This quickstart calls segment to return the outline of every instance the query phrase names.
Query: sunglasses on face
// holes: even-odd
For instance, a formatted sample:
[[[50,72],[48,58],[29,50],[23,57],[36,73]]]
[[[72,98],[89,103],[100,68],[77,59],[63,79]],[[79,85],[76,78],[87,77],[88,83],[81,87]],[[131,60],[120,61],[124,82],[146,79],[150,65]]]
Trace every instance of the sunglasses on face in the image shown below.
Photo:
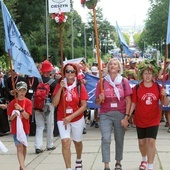
[[[65,73],[73,73],[71,74],[75,73],[75,70],[65,70]]]

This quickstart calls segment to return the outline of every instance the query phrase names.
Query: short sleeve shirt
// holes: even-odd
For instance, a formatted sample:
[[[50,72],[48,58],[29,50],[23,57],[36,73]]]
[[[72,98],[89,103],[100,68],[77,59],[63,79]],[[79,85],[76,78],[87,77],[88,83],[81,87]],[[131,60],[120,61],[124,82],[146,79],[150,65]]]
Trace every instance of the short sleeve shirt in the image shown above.
[[[160,121],[160,107],[159,102],[161,98],[160,91],[161,87],[155,83],[150,87],[145,87],[142,81],[136,91],[136,85],[133,89],[132,100],[132,102],[136,104],[135,112],[134,117],[134,122],[137,127],[146,128],[146,127],[155,126],[159,125]],[[159,87],[160,89],[158,89]]]
[[[73,101],[67,101],[66,99],[67,93],[65,87],[64,90],[65,105],[65,109],[72,109],[72,113],[66,113],[66,116],[68,116],[73,113],[79,109],[79,102],[82,100],[88,100],[88,94],[84,85],[82,83],[80,89],[80,94],[78,94],[78,88],[76,87],[71,90],[72,100]],[[62,96],[62,95],[61,93],[60,100],[60,101],[57,107],[57,120],[61,121],[62,119],[63,121],[64,115],[64,106]],[[84,113],[81,114],[72,120],[71,122],[74,122],[80,119],[84,116]],[[58,83],[54,91],[53,95],[55,95],[60,87],[60,83],[59,85]]]
[[[100,114],[104,114],[110,111],[120,111],[120,112],[125,114],[126,110],[126,102],[125,98],[128,96],[131,96],[132,92],[132,90],[128,81],[126,78],[123,78],[124,84],[122,83],[116,85],[117,89],[118,88],[120,95],[120,100],[118,100],[117,96],[115,94],[113,87],[105,80],[103,80],[104,95],[105,97],[104,103],[101,104],[100,110]],[[100,92],[100,82],[98,82],[96,89],[95,95],[98,99]]]
[[[18,100],[18,104],[30,115],[32,115],[32,101],[27,98],[24,98],[24,100]],[[25,119],[22,115],[21,113],[21,118],[23,125],[24,130],[26,134],[29,134],[30,132],[30,126],[29,119]],[[10,117],[11,115],[13,110],[15,110],[15,106],[14,106],[16,102],[15,98],[14,100],[11,101],[8,106],[7,112]],[[11,132],[12,134],[16,134],[17,131],[16,126],[16,117],[11,123]]]

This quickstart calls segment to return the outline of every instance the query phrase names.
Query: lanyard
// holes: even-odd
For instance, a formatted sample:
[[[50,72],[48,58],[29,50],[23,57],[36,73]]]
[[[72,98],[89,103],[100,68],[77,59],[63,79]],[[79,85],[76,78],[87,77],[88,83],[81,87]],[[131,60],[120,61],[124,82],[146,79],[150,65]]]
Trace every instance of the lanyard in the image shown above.
[[[28,79],[29,83],[29,86],[31,89],[34,82],[34,77],[31,78],[31,77]]]

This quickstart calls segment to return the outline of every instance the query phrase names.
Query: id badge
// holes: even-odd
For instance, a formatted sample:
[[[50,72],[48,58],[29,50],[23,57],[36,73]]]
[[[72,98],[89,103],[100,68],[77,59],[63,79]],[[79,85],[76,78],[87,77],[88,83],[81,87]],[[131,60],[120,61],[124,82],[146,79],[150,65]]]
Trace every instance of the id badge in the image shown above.
[[[28,92],[30,93],[33,93],[33,90],[31,89],[30,88]]]
[[[117,107],[117,103],[112,103],[110,104],[111,108],[113,108]]]
[[[67,114],[69,114],[73,113],[73,109],[71,108],[67,108],[66,111]]]

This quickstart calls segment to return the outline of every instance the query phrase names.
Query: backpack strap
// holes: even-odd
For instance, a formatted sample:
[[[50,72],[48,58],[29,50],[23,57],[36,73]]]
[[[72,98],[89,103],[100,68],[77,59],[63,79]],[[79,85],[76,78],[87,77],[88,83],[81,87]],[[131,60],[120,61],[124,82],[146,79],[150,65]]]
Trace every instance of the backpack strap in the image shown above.
[[[124,76],[122,79],[122,85],[125,92],[126,89],[124,80]]]
[[[157,87],[160,94],[160,87],[158,83],[159,82],[155,82],[157,86]]]
[[[81,103],[80,97],[81,91],[81,82],[77,82],[77,89],[79,101],[79,107]]]
[[[51,85],[55,80],[54,79],[50,79],[47,83],[47,84]]]

